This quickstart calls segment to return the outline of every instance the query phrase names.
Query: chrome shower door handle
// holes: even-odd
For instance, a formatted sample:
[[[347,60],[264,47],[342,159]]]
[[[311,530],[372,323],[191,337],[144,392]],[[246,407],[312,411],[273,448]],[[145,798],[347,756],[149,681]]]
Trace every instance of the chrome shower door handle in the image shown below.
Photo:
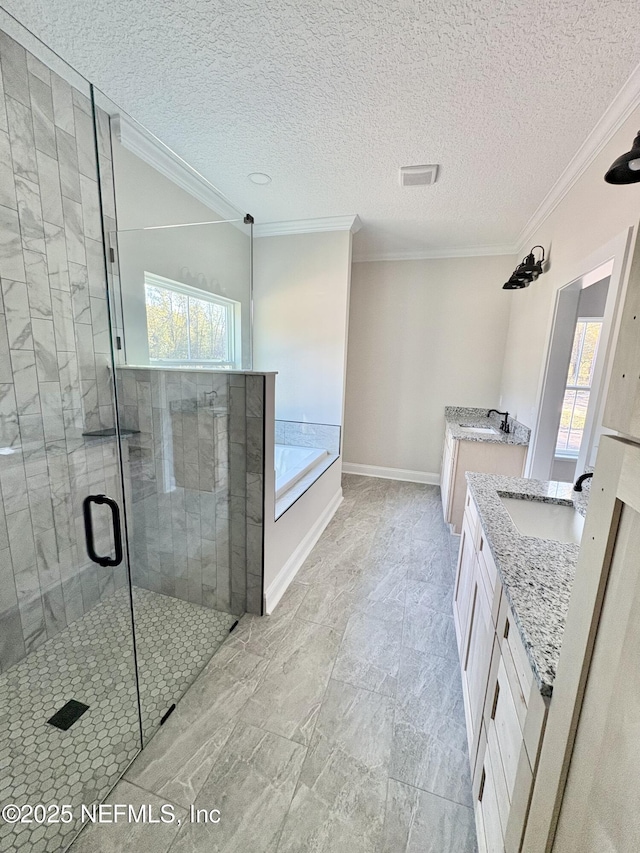
[[[103,567],[119,565],[122,561],[123,557],[122,532],[121,528],[119,507],[114,500],[104,495],[88,495],[83,502],[83,511],[87,554],[92,561]],[[94,503],[100,505],[107,504],[111,510],[115,548],[115,556],[101,556],[96,553],[95,548],[91,507]]]

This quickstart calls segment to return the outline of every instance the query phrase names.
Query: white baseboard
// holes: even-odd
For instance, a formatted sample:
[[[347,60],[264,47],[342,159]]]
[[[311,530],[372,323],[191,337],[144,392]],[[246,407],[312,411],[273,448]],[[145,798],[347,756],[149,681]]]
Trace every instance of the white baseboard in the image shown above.
[[[342,490],[340,489],[331,500],[322,514],[300,543],[265,591],[264,609],[266,614],[271,614],[279,601],[322,534],[334,515],[343,500]]]
[[[355,463],[343,462],[343,473],[403,481],[434,485],[440,485],[440,474],[405,469],[393,468],[359,464]]]

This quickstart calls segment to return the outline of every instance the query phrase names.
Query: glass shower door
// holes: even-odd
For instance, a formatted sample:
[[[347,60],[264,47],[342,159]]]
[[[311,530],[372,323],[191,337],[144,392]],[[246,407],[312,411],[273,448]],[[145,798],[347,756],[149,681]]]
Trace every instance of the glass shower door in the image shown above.
[[[130,477],[126,508],[144,745],[149,740],[229,634],[231,628],[246,609],[246,550],[245,377],[240,372],[243,362],[243,324],[248,322],[249,231],[240,220],[171,228],[122,230],[113,235],[122,292],[123,320],[116,383],[119,425]],[[245,256],[233,258],[240,269],[244,260],[246,286],[223,294],[210,292],[207,278],[187,274],[183,259],[207,256],[208,261],[233,252],[235,244]]]
[[[231,627],[246,610],[248,594],[261,603],[261,590],[247,588],[247,479],[255,469],[246,461],[247,411],[255,415],[256,398],[246,394],[244,370],[251,369],[251,299],[252,225],[237,211],[220,211],[206,205],[221,200],[203,179],[101,93],[97,93],[99,140],[110,141],[112,158],[99,159],[115,185],[115,208],[106,211],[110,227],[108,275],[112,277],[112,321],[119,343],[115,378],[118,414],[127,478],[126,525],[129,551],[144,745],[148,742],[226,638]],[[252,418],[249,431],[259,420]]]
[[[0,807],[15,804],[0,823],[0,849],[33,853],[63,851],[80,828],[80,806],[101,802],[142,747],[128,569],[119,532],[127,470],[122,463],[116,426],[112,350],[105,265],[101,198],[108,198],[108,184],[100,186],[96,150],[107,174],[109,153],[93,130],[102,123],[94,114],[90,87],[30,35],[14,26],[11,35],[0,31],[0,73],[3,79],[0,112],[0,762]],[[56,820],[55,805],[70,804],[71,810]],[[34,804],[41,804],[46,811],[28,812]]]

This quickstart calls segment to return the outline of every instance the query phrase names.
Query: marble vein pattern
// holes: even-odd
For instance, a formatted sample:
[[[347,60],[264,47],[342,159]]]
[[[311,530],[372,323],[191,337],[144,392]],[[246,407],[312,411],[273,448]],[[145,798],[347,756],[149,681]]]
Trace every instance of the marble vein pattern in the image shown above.
[[[509,416],[510,433],[504,433],[498,428],[503,418],[495,413],[487,414],[491,406],[484,409],[447,406],[445,410],[445,425],[452,438],[456,440],[474,441],[520,445],[529,445],[531,429]],[[470,432],[460,427],[468,427],[493,428],[494,433],[478,433]]]
[[[246,401],[251,400],[251,412],[263,412],[264,376],[205,370],[194,371],[134,368],[117,367],[117,387],[121,428],[132,433],[127,443],[131,484],[129,524],[133,579],[137,585],[226,612],[259,614],[262,609],[263,439],[263,414],[247,416]],[[102,311],[102,301],[89,297],[96,354],[100,348],[97,331],[103,328],[108,347],[106,312]],[[74,297],[86,298],[83,280],[72,287],[72,306]],[[69,321],[70,309],[65,302],[64,321]],[[258,425],[247,429],[248,422]]]
[[[113,573],[105,570],[99,583],[89,582],[93,572],[85,552],[81,500],[91,490],[119,495],[121,483],[115,445],[91,442],[82,436],[84,431],[114,427],[113,388],[97,393],[111,356],[105,334],[107,310],[106,287],[96,168],[79,179],[79,163],[89,163],[96,148],[88,99],[5,33],[0,33],[0,256],[0,445],[15,452],[0,455],[0,525],[5,574],[14,577],[19,597],[4,596],[0,610],[0,672],[5,672],[116,590]],[[83,298],[89,276],[84,242],[91,236],[97,249],[94,267],[94,311]],[[106,526],[97,525],[97,545],[108,550],[111,544]],[[75,105],[84,104],[83,135],[77,135],[74,114]],[[75,288],[70,293],[70,274]]]
[[[180,823],[187,823],[188,812],[165,798],[153,795],[124,780],[118,783],[105,801],[107,805],[126,804],[132,806],[136,815],[144,808],[159,820],[163,806],[169,805],[176,820],[172,822],[161,822],[151,825],[147,822],[128,821],[115,823],[109,826],[97,824],[89,827],[78,837],[73,846],[75,853],[88,853],[97,849],[97,843],[102,853],[126,853],[130,851],[144,850],[148,853],[164,853],[176,838]]]
[[[445,528],[437,487],[352,476],[343,477],[344,501],[271,616],[245,615],[181,701],[172,716],[132,765],[124,778],[136,791],[141,789],[183,808],[221,809],[220,825],[186,823],[170,841],[150,831],[144,843],[153,851],[193,852],[255,850],[265,853],[423,853],[476,853],[459,665],[426,622],[415,619],[410,634],[405,633],[407,615],[421,607],[450,620],[456,550]],[[71,852],[94,853],[104,850],[101,832],[83,833]],[[118,841],[108,838],[114,849],[124,850],[128,836],[124,829]]]
[[[466,473],[468,487],[476,503],[484,530],[535,677],[542,695],[550,696],[552,692],[579,549],[579,545],[520,535],[502,501],[500,496],[572,506],[585,516],[592,480],[585,481],[583,493],[573,492],[571,484],[475,473]]]
[[[387,806],[387,823],[382,853],[395,853],[400,850],[409,853],[454,853],[474,850],[476,834],[472,810],[466,807],[440,798],[422,790],[411,787],[390,779]]]

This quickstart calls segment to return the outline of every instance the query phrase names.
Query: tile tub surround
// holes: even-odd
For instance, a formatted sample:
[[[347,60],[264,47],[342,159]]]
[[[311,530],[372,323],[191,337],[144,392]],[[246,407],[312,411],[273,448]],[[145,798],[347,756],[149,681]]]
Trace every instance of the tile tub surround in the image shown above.
[[[0,780],[0,804],[14,802],[18,791],[28,791],[28,802],[70,803],[75,807],[100,802],[141,747],[133,659],[129,590],[122,590],[107,598],[0,678],[0,707],[4,708],[0,726],[0,754],[9,753],[11,760]],[[228,634],[235,617],[141,589],[134,589],[134,605],[136,612],[138,673],[140,678],[144,737],[151,737],[171,703],[178,700]],[[0,823],[0,849],[14,853],[31,853],[38,850],[53,853],[63,850],[80,828],[76,821],[45,826]],[[46,723],[47,719],[71,697],[90,706],[87,713],[65,733]]]
[[[275,444],[326,449],[330,453],[316,466],[275,501],[275,516],[276,520],[287,511],[328,468],[339,458],[341,441],[341,427],[336,425],[317,424],[280,420],[275,420]]]
[[[132,578],[135,585],[234,614],[262,612],[262,571],[264,375],[203,370],[121,367],[117,369],[120,426],[137,432],[129,438],[131,501],[129,524]]]
[[[344,501],[273,614],[267,618],[245,615],[150,744],[133,764],[111,797],[121,803],[143,792],[143,802],[174,802],[177,813],[191,805],[222,810],[220,825],[183,824],[174,840],[148,825],[144,844],[158,853],[256,850],[262,853],[336,853],[347,849],[364,853],[476,853],[460,676],[454,640],[449,631],[454,574],[452,541],[443,523],[437,487],[346,475],[343,479]],[[71,851],[97,853],[107,849],[126,849],[130,829],[123,825],[87,828]],[[363,620],[370,626],[363,646],[352,643]],[[376,663],[374,649],[383,646],[386,655]]]
[[[321,448],[328,450],[330,454],[340,454],[341,430],[340,425],[316,424],[275,419],[275,438],[276,444]]]
[[[499,443],[519,445],[529,445],[531,430],[521,423],[510,416],[509,421],[511,432],[507,434],[503,433],[499,428],[502,418],[493,412],[488,418],[487,413],[491,407],[483,408],[484,409],[446,406],[445,411],[445,424],[453,439],[458,440]],[[460,429],[460,425],[475,427],[492,427],[498,431],[495,435],[484,433],[473,434]]]
[[[500,498],[504,496],[574,506],[582,515],[586,514],[591,481],[585,481],[583,493],[573,492],[571,484],[474,473],[466,473],[468,487],[476,503],[482,524],[534,674],[542,695],[550,696],[552,692],[579,549],[579,545],[532,537],[525,537],[518,532]]]
[[[96,151],[90,99],[52,71],[4,33],[0,32],[0,373],[0,607],[0,669],[6,670],[113,592],[125,581],[122,571],[103,570],[98,573],[85,554],[81,499],[90,492],[121,493],[115,446],[86,441],[81,433],[114,426],[105,272]],[[109,182],[111,151],[103,138],[99,145],[103,213],[112,215],[113,189]],[[99,545],[109,545],[103,528]]]

